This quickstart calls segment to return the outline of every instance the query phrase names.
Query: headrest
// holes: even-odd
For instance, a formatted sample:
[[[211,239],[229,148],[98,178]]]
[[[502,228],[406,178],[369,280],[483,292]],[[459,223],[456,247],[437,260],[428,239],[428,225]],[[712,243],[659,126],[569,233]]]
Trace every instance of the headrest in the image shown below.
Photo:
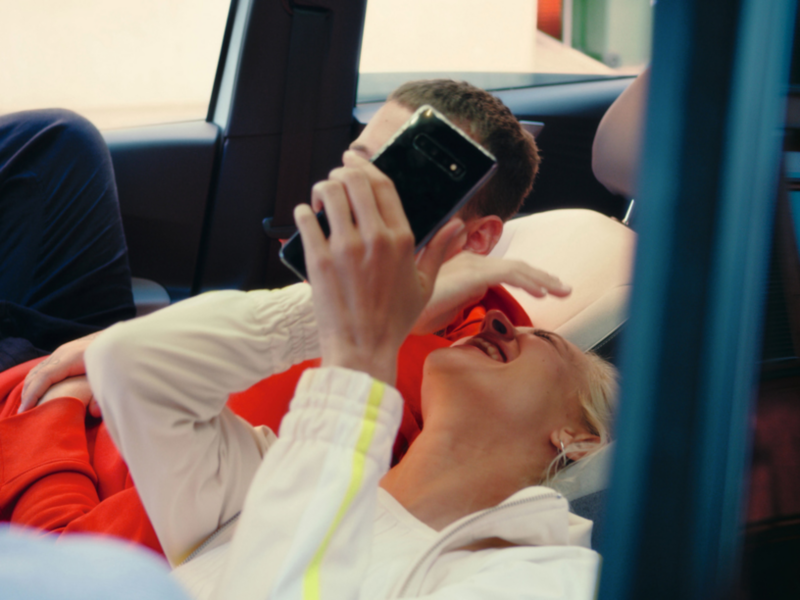
[[[608,484],[609,473],[615,444],[612,442],[595,452],[559,471],[547,485],[558,491],[571,502],[605,489]]]
[[[507,287],[509,292],[529,315],[534,326],[557,332],[584,350],[591,349],[615,332],[625,320],[636,234],[620,223],[600,213],[584,209],[562,209],[520,217],[505,224],[503,236],[490,255],[521,260],[558,277],[573,288],[572,294],[566,298],[549,297],[538,299],[517,288]]]
[[[592,152],[592,168],[596,178],[613,193],[632,198],[636,196],[636,181],[641,153],[641,143],[650,73],[649,67],[634,80],[609,108],[599,124],[595,137]]]

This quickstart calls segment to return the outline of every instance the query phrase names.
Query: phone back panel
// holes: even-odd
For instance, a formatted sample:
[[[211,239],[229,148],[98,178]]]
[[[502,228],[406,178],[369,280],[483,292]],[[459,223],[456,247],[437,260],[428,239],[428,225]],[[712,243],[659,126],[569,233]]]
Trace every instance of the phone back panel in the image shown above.
[[[431,107],[425,106],[418,110],[406,124],[373,158],[373,163],[393,181],[412,229],[418,249],[422,247],[444,222],[458,211],[493,173],[495,165],[493,157]]]

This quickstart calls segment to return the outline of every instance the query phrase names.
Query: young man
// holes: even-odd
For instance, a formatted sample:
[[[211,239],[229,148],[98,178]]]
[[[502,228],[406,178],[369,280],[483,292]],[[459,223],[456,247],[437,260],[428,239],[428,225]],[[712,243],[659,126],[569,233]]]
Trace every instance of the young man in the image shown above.
[[[7,466],[0,482],[0,518],[57,532],[88,531],[106,532],[156,548],[160,548],[125,467],[101,422],[90,420],[84,429],[85,405],[93,416],[100,415],[91,405],[91,391],[85,381],[83,354],[91,339],[83,338],[60,348],[40,364],[26,363],[0,377],[0,398],[6,398],[0,414],[0,452],[15,457]],[[426,335],[410,338],[400,355],[398,387],[406,398],[406,412],[396,448],[398,458],[420,430],[419,385],[424,359],[430,351],[475,331],[489,308],[504,308],[516,325],[530,324],[524,312],[500,290],[484,298],[489,287],[509,282],[536,295],[570,293],[556,280],[522,263],[480,259],[494,247],[502,232],[502,222],[516,212],[530,190],[539,163],[534,139],[522,129],[512,114],[493,96],[468,84],[439,80],[409,83],[396,90],[350,148],[367,159],[390,138],[420,104],[432,104],[497,156],[499,165],[497,174],[460,214],[465,224],[456,245],[471,252],[450,264],[448,277],[443,277],[435,295],[435,314],[448,316],[414,333],[425,334],[447,327],[444,337]],[[231,398],[230,407],[254,425],[266,424],[276,430],[302,371],[318,362],[306,361],[287,372],[270,378]]]

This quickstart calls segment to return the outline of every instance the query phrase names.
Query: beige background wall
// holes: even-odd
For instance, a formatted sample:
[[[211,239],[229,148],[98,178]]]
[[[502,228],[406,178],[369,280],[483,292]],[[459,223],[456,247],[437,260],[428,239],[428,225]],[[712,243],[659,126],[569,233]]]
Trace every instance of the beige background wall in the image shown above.
[[[392,0],[369,0],[367,11],[360,70],[364,72],[442,71],[486,71],[531,72],[535,65],[535,34],[537,25],[537,0]]]
[[[211,92],[230,0],[0,0],[0,114],[29,108],[64,107],[80,112],[104,128],[205,118]],[[369,0],[360,68],[365,72],[430,71],[453,71],[613,73],[610,68],[536,31],[537,0]]]
[[[205,115],[214,77],[230,0],[0,0],[0,112],[56,106],[68,107],[83,113],[106,127],[127,122],[130,117],[154,121]]]

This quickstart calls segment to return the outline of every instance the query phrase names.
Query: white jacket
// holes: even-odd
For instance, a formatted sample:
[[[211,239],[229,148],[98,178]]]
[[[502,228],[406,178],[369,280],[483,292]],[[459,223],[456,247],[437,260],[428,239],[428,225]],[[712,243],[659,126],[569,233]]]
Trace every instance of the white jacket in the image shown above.
[[[225,408],[227,396],[319,353],[308,285],[302,284],[276,291],[210,293],[178,304],[144,318],[114,326],[99,337],[86,353],[87,372],[111,434],[127,463],[168,559],[174,566],[217,531],[196,557],[175,571],[195,596],[244,600],[267,597],[282,600],[426,597],[437,600],[454,599],[592,598],[599,560],[587,546],[592,523],[569,514],[566,500],[549,488],[533,487],[522,490],[496,507],[469,515],[437,533],[418,521],[377,484],[389,466],[392,446],[402,413],[402,400],[396,390],[361,373],[338,368],[312,369],[303,374],[277,440],[266,427],[254,428]],[[462,549],[476,540],[497,537],[519,546],[475,551]],[[226,526],[242,510],[234,528]]]

